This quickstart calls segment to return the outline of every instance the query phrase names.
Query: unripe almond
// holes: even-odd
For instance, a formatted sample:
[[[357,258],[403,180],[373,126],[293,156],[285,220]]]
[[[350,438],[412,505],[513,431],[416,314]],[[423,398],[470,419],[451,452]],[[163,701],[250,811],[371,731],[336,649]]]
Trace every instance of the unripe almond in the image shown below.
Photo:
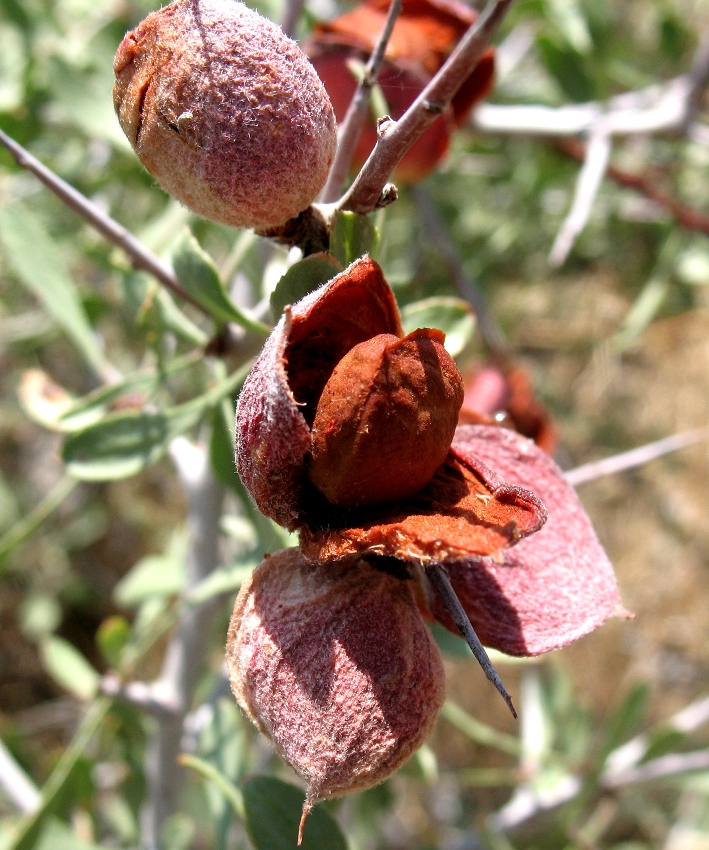
[[[381,334],[354,347],[339,362],[329,379],[319,400],[312,428],[312,447],[308,470],[310,481],[334,504],[346,507],[403,499],[415,495],[428,483],[446,458],[454,434],[463,397],[462,379],[454,362],[443,346],[444,335],[438,330],[420,329],[402,339],[390,334]]]
[[[236,0],[178,0],[150,15],[123,39],[115,58],[114,104],[120,124],[143,164],[165,190],[201,216],[229,225],[262,229],[280,225],[308,207],[325,182],[336,148],[336,126],[330,99],[307,57],[277,26]]]
[[[227,662],[233,692],[242,708],[261,731],[273,740],[280,753],[309,784],[305,812],[315,801],[371,787],[389,777],[426,739],[440,710],[444,693],[444,676],[441,655],[418,609],[410,582],[376,569],[361,559],[326,565],[308,564],[297,549],[288,549],[266,558],[242,587],[234,607],[227,647]]]

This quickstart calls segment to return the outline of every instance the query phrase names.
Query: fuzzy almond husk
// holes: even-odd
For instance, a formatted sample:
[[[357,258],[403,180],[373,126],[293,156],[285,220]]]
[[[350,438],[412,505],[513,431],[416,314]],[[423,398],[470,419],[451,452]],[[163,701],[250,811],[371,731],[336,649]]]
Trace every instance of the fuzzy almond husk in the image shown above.
[[[236,600],[227,642],[227,664],[235,698],[256,726],[273,741],[282,756],[308,784],[307,803],[372,787],[387,778],[421,745],[430,732],[444,699],[444,676],[441,655],[417,608],[409,582],[374,568],[361,559],[327,566],[307,564],[297,549],[287,549],[265,559],[242,588]]]
[[[114,106],[123,130],[146,168],[164,189],[199,215],[227,225],[262,229],[279,226],[308,207],[324,184],[336,149],[336,124],[329,96],[305,54],[274,24],[236,0],[177,0],[149,16],[125,36],[115,56]]]
[[[391,334],[382,334],[356,346],[339,362],[329,379],[320,398],[312,428],[312,446],[307,476],[332,504],[347,507],[401,499],[413,496],[427,484],[446,457],[453,438],[463,397],[462,379],[454,362],[443,346],[444,333],[431,329],[420,329],[401,339]]]

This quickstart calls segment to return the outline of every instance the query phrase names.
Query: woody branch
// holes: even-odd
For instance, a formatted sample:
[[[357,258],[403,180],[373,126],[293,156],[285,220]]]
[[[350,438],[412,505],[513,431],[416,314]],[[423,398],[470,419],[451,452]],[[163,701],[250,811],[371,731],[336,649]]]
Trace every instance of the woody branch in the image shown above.
[[[460,87],[486,51],[493,36],[514,0],[491,0],[468,30],[442,67],[400,119],[395,121],[387,116],[380,120],[378,130],[379,138],[373,151],[347,192],[336,206],[341,209],[365,214],[395,199],[394,189],[387,191],[387,182],[397,164],[427,128],[449,105]]]

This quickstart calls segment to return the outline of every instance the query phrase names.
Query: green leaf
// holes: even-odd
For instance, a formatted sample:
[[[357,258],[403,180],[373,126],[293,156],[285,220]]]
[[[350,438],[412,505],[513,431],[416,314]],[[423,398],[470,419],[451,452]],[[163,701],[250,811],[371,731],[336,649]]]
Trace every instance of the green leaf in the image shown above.
[[[45,669],[59,685],[80,699],[89,699],[96,694],[100,677],[97,672],[74,646],[62,638],[55,636],[51,636],[44,639],[40,646],[42,659]]]
[[[77,288],[72,280],[62,252],[47,232],[39,218],[19,202],[0,209],[0,242],[4,248],[9,265],[22,283],[40,300],[46,310],[70,337],[85,360],[96,372],[100,373],[107,367],[107,362],[97,342],[92,328],[83,309]]]
[[[521,743],[515,738],[483,723],[447,699],[442,708],[441,716],[452,725],[461,731],[472,740],[482,745],[496,749],[514,756],[519,756],[521,752]]]
[[[237,489],[239,485],[239,480],[236,468],[233,437],[234,429],[234,406],[230,399],[225,399],[213,409],[211,420],[211,429],[209,449],[212,468],[216,476],[221,483],[233,490]]]
[[[128,645],[131,633],[130,623],[122,616],[114,615],[103,621],[97,630],[96,641],[101,654],[109,665],[116,669],[120,667],[124,648]]]
[[[38,837],[49,817],[59,806],[64,792],[74,775],[91,740],[100,727],[111,705],[109,698],[99,698],[91,704],[71,744],[64,752],[42,790],[42,803],[39,809],[21,820],[16,829],[10,842],[2,850],[35,850]]]
[[[67,438],[62,451],[62,456],[71,475],[82,480],[98,481],[115,480],[137,474],[162,456],[172,439],[183,434],[196,424],[208,410],[241,387],[250,368],[246,365],[218,383],[206,393],[182,405],[160,412],[129,411],[110,415],[101,421]]]
[[[409,333],[419,328],[436,328],[442,330],[446,335],[445,348],[451,356],[456,357],[465,349],[474,334],[476,323],[474,312],[468,303],[462,299],[444,296],[428,298],[406,306],[402,311],[402,321],[405,331]]]
[[[578,0],[546,0],[547,12],[547,17],[562,34],[567,42],[577,53],[587,55],[592,51],[593,43],[583,9]]]
[[[101,420],[106,414],[107,408],[122,397],[129,395],[151,396],[162,386],[167,378],[195,364],[195,357],[190,354],[174,360],[159,370],[130,376],[119,383],[99,388],[88,394],[75,400],[58,418],[55,425],[58,429],[67,432],[79,431]]]
[[[370,217],[351,212],[337,211],[334,216],[330,238],[330,252],[343,267],[347,267],[358,258],[374,250],[378,241],[378,233]]]
[[[241,791],[213,765],[203,759],[192,755],[182,754],[179,758],[179,762],[184,766],[188,767],[196,771],[206,779],[213,783],[230,803],[237,814],[243,817],[244,813],[244,800]]]
[[[637,682],[632,685],[620,704],[604,724],[605,739],[599,751],[601,759],[638,731],[647,712],[650,689],[646,682]]]
[[[55,818],[49,818],[42,831],[34,850],[102,850],[106,846],[87,842],[78,838],[75,832],[59,820]]]
[[[127,412],[110,415],[103,420],[69,437],[64,444],[62,456],[70,475],[81,480],[92,481],[116,480],[137,474],[162,457],[172,439],[186,432],[198,422],[201,413],[197,410],[182,411],[179,407],[170,412],[160,413]]]
[[[230,301],[214,263],[189,230],[185,229],[173,251],[172,262],[175,273],[183,287],[203,306],[207,309],[216,320],[223,322],[235,322],[250,331],[265,335],[269,333],[268,326],[248,316]]]
[[[256,850],[296,850],[298,830],[305,793],[300,789],[274,778],[262,776],[253,778],[243,786],[243,795],[246,817],[247,830]],[[347,850],[347,843],[337,823],[320,804],[313,809],[306,820],[301,850]]]
[[[177,596],[183,590],[185,583],[186,536],[183,530],[173,534],[166,551],[162,554],[147,556],[139,560],[125,576],[119,581],[114,590],[114,598],[119,605],[128,608],[138,606],[148,598]]]
[[[313,254],[290,267],[279,281],[271,296],[270,302],[273,318],[277,320],[286,305],[294,304],[305,296],[333,278],[343,267],[332,255],[325,253]]]
[[[554,78],[561,90],[567,97],[576,102],[582,102],[595,99],[596,91],[594,82],[587,72],[585,60],[573,48],[565,44],[559,44],[552,38],[546,35],[540,35],[537,39],[537,48],[546,68]]]
[[[192,605],[199,605],[217,596],[236,593],[257,565],[261,559],[253,557],[249,559],[240,561],[217,569],[197,584],[186,596],[186,601]]]

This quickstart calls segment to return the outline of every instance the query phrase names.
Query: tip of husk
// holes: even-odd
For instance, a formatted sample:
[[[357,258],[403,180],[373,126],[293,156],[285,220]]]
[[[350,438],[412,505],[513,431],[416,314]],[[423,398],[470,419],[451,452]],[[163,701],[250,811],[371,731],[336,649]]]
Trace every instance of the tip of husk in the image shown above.
[[[297,847],[302,845],[304,827],[308,816],[312,808],[314,802],[310,793],[308,793],[304,802],[302,809],[302,814],[299,826],[297,842]]]

